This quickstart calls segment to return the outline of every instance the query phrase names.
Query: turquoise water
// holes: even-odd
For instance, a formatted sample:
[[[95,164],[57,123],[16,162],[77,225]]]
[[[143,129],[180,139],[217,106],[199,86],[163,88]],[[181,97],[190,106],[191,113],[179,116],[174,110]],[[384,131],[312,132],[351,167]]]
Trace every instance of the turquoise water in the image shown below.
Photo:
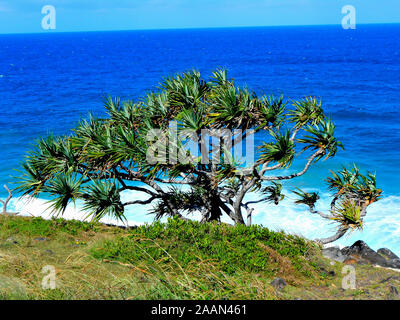
[[[329,197],[323,181],[329,174],[329,170],[355,162],[364,170],[376,170],[379,184],[384,191],[384,198],[369,209],[364,232],[356,232],[338,243],[344,246],[357,239],[363,239],[376,249],[381,246],[387,246],[400,253],[400,191],[398,185],[400,174],[400,113],[398,105],[400,97],[400,25],[361,25],[355,30],[343,30],[340,26],[308,27],[284,27],[150,31],[14,35],[0,35],[0,147],[3,155],[0,159],[0,183],[13,185],[13,172],[34,139],[49,132],[64,134],[74,127],[80,117],[91,111],[99,114],[103,112],[101,98],[109,94],[128,99],[137,99],[155,86],[162,77],[168,74],[195,68],[206,74],[218,67],[225,66],[240,85],[245,84],[259,93],[284,93],[286,97],[294,99],[309,95],[322,98],[325,109],[337,124],[337,135],[347,149],[333,159],[319,163],[311,169],[307,175],[285,185],[286,190],[291,190],[296,186],[321,190],[324,196],[321,202],[321,209],[327,208]],[[280,207],[265,205],[257,207],[255,221],[275,229],[282,229],[314,238],[334,231],[333,226],[293,205],[288,197]],[[140,223],[153,219],[141,210],[133,208],[128,214],[129,220]],[[14,199],[13,206],[20,210],[41,213],[40,203],[32,203],[27,207]],[[0,196],[6,196],[5,192],[1,189]]]

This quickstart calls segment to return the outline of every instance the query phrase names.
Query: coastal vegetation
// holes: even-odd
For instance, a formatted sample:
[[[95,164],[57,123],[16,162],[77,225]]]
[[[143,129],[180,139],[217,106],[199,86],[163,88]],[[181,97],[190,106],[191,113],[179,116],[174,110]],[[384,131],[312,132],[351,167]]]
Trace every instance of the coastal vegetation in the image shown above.
[[[40,139],[26,157],[16,190],[26,196],[36,197],[42,194],[51,195],[50,204],[54,214],[63,214],[69,204],[79,200],[84,203],[83,208],[94,222],[108,216],[124,221],[127,206],[152,204],[155,218],[170,217],[184,218],[188,213],[201,212],[201,222],[220,221],[224,213],[237,225],[252,225],[253,204],[265,202],[278,205],[284,197],[282,183],[306,174],[309,168],[321,160],[333,157],[343,146],[335,136],[335,123],[324,114],[321,101],[309,96],[297,101],[288,101],[282,96],[259,96],[248,88],[236,86],[234,79],[229,79],[226,70],[216,70],[207,81],[196,71],[179,74],[163,80],[156,91],[151,92],[138,102],[107,98],[104,102],[108,116],[100,118],[92,115],[82,121],[69,135],[58,137],[50,135]],[[296,203],[307,205],[312,213],[337,223],[337,234],[318,241],[325,243],[337,240],[349,231],[362,228],[368,205],[380,199],[381,190],[377,188],[375,175],[369,173],[363,176],[356,166],[336,172],[327,180],[333,196],[330,209],[323,212],[315,209],[319,194],[298,190],[294,193],[299,197]],[[121,192],[133,191],[144,196],[139,200],[121,201]],[[252,145],[255,134],[263,137],[262,145]],[[250,193],[257,194],[257,200],[249,201],[246,196]],[[246,154],[237,151],[246,145]],[[294,162],[297,169],[289,171]]]
[[[232,226],[215,222],[202,223],[174,218],[165,223],[156,222],[148,225],[127,229],[101,224],[55,218],[48,220],[37,217],[0,216],[0,299],[147,299],[152,300],[175,299],[256,299],[260,300],[273,299],[400,299],[395,293],[400,281],[398,272],[383,268],[377,268],[367,264],[356,264],[357,288],[343,290],[342,283],[346,273],[342,273],[345,264],[331,261],[323,256],[317,243],[281,232],[274,232],[259,226],[246,227],[242,225]],[[46,266],[52,266],[55,270],[55,288],[43,288],[43,280],[48,274]],[[279,287],[275,285],[276,279],[285,284]]]

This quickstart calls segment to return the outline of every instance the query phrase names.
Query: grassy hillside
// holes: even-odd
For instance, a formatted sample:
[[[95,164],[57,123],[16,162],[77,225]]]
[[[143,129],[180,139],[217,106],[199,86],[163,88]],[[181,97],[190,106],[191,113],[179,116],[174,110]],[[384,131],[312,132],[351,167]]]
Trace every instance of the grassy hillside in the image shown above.
[[[167,224],[157,223],[128,230],[103,225],[58,219],[46,220],[40,218],[10,217],[0,216],[0,298],[7,299],[361,299],[388,299],[395,298],[389,287],[398,285],[399,273],[370,266],[357,266],[357,290],[341,290],[343,264],[331,265],[330,261],[322,257],[320,248],[314,243],[301,238],[282,233],[272,232],[265,228],[208,224],[171,219]],[[48,264],[56,268],[57,290],[43,290],[41,284],[43,277],[42,268]],[[286,288],[277,291],[270,282],[278,276],[287,282]]]

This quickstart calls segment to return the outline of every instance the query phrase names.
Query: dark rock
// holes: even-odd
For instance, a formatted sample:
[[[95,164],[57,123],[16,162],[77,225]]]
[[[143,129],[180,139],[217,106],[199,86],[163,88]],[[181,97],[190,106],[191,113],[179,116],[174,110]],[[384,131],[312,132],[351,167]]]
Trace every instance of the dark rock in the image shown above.
[[[336,272],[332,270],[333,271],[329,271],[328,274],[328,276],[335,277],[336,276]]]
[[[44,237],[37,237],[39,238],[34,238],[34,241],[45,241],[50,240],[48,238]]]
[[[279,290],[282,289],[287,285],[285,281],[281,278],[275,278],[271,283],[271,284],[274,288]]]
[[[389,286],[390,292],[391,294],[397,296],[399,295],[399,293],[396,287],[392,285]]]
[[[368,263],[384,267],[388,267],[388,263],[387,260],[372,249],[363,241],[359,240],[360,241],[355,242],[352,246],[343,248],[341,251],[343,255],[347,256],[348,258],[356,260],[360,264],[364,263]]]
[[[389,249],[385,248],[382,248],[378,250],[377,253],[381,255],[385,258],[389,260],[398,259],[400,259],[400,258]]]
[[[328,248],[324,248],[322,251],[323,256],[332,260],[342,263],[345,261],[346,257],[341,251],[339,247],[326,247]]]
[[[18,243],[13,237],[9,237],[6,241],[13,244],[18,244]]]
[[[370,264],[369,261],[365,260],[361,260],[357,261],[357,264],[362,265],[366,265]]]
[[[355,242],[352,246],[343,248],[341,252],[345,257],[344,263],[349,264],[358,264],[363,265],[370,264],[388,268],[400,269],[400,259],[396,258],[394,259],[388,258],[396,256],[390,250],[382,249],[380,254],[376,252],[372,249],[363,241],[359,240],[360,241]],[[382,252],[386,254],[384,256]]]
[[[391,259],[393,260],[388,260],[387,263],[389,267],[397,269],[400,269],[400,259]]]
[[[382,248],[377,251],[378,255],[379,254],[387,260],[387,263],[388,267],[399,269],[400,269],[400,258],[389,249],[385,248]]]
[[[341,263],[350,264],[354,264],[365,265],[370,264],[388,268],[400,269],[400,258],[396,255],[390,250],[385,248],[379,249],[377,252],[372,249],[362,240],[357,241],[351,246],[341,249],[338,247],[330,247],[324,248],[322,252],[323,256],[330,259]]]
[[[51,250],[47,249],[45,251],[46,254],[52,255],[55,253]]]

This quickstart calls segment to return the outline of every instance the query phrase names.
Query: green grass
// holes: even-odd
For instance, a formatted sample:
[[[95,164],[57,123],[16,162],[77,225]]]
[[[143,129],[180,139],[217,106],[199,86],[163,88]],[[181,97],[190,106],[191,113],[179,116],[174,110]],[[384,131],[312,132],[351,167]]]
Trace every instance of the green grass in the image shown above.
[[[96,225],[85,222],[74,220],[69,221],[62,219],[58,219],[54,218],[50,220],[45,220],[39,217],[35,218],[29,219],[3,219],[0,229],[1,232],[0,237],[4,238],[5,236],[9,236],[15,234],[19,234],[21,235],[43,237],[55,235],[61,232],[68,233],[72,235],[77,235],[79,232],[92,230],[96,231]]]
[[[206,261],[214,263],[217,268],[226,274],[233,275],[239,270],[250,272],[263,272],[272,275],[278,271],[279,267],[269,251],[265,247],[274,250],[276,254],[289,258],[297,271],[305,271],[308,263],[304,258],[311,249],[313,244],[301,238],[270,231],[259,226],[248,227],[242,226],[235,227],[219,224],[201,224],[197,222],[190,222],[178,219],[170,219],[168,225],[159,222],[137,228],[127,236],[107,241],[91,251],[94,257],[101,259],[111,259],[134,264],[140,261],[158,261],[163,264],[169,264],[174,263],[183,268],[202,263]]]
[[[386,284],[380,284],[380,279],[388,276],[388,271],[367,266],[357,267],[364,278],[363,287],[369,289],[344,292],[340,290],[341,276],[331,277],[326,274],[332,269],[340,276],[342,265],[331,266],[321,255],[320,248],[313,242],[281,232],[274,232],[259,226],[248,227],[211,223],[203,224],[171,218],[166,224],[159,222],[127,230],[109,226],[57,219],[45,220],[40,218],[10,217],[0,216],[0,299],[218,299],[294,299],[349,298],[363,299],[375,292],[377,298],[386,297]],[[52,265],[56,268],[57,290],[44,290],[40,284],[43,278],[42,267]],[[281,291],[275,290],[270,283],[275,277],[281,277],[289,284]]]

